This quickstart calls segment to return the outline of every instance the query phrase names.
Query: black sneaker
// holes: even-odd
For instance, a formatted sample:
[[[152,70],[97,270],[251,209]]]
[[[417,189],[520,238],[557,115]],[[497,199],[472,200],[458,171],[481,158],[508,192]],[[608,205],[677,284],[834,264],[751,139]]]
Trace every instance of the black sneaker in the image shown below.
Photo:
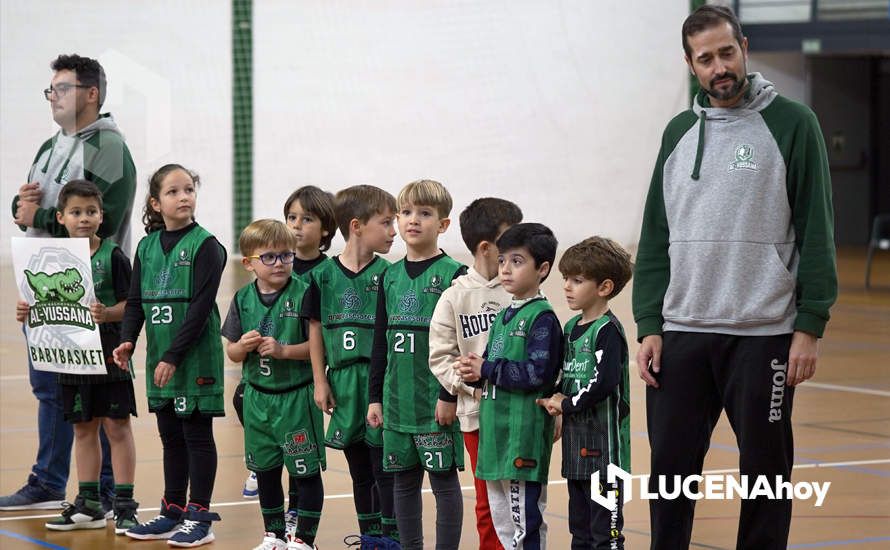
[[[138,525],[137,511],[139,503],[130,498],[122,498],[116,497],[113,506],[115,526],[115,533],[118,535],[124,535],[128,530],[133,528]]]
[[[74,504],[66,503],[60,517],[50,520],[45,523],[45,527],[50,530],[61,531],[67,531],[81,529],[100,529],[106,526],[105,514],[98,501],[88,500],[79,495],[75,499]]]
[[[114,518],[114,503],[115,495],[112,491],[108,493],[104,493],[100,495],[100,500],[102,508],[105,513],[105,518],[110,520]]]

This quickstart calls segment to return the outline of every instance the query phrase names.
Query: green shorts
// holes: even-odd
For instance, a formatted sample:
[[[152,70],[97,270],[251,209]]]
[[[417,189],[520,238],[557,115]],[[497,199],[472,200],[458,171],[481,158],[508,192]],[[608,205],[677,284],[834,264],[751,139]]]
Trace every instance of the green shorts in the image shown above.
[[[323,431],[323,414],[314,403],[314,385],[310,384],[286,393],[265,393],[249,384],[245,386],[243,407],[245,452],[247,468],[253,471],[265,471],[284,465],[292,477],[309,477],[326,468],[325,450],[322,439]]]
[[[382,428],[372,428],[367,425],[369,365],[365,363],[359,363],[345,368],[328,370],[327,375],[336,405],[331,416],[326,434],[325,443],[329,448],[343,449],[361,441],[379,447],[383,445]]]
[[[148,397],[149,408],[149,412],[155,412],[165,408],[172,404],[176,416],[182,418],[187,418],[192,416],[196,412],[203,416],[212,417],[220,417],[225,416],[224,407],[224,395],[218,394],[195,396],[186,395],[173,397]]]
[[[420,465],[426,470],[432,472],[445,472],[453,469],[464,470],[463,440],[462,432],[436,432],[424,434],[412,434],[388,430],[383,430],[383,449],[384,471],[393,472],[408,470]]]

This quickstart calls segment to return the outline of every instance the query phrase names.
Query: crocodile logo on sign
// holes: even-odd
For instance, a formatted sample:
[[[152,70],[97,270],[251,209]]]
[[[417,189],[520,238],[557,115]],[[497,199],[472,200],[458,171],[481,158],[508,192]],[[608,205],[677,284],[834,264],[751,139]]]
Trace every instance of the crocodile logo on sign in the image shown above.
[[[69,268],[63,271],[50,274],[42,272],[33,273],[25,269],[25,274],[29,285],[34,292],[36,303],[49,302],[77,302],[85,295],[85,290],[82,284],[82,276],[76,268]]]
[[[44,325],[70,325],[92,330],[95,326],[89,309],[78,302],[86,293],[82,284],[83,278],[80,272],[73,267],[54,273],[25,271],[26,280],[34,295],[35,303],[29,308],[28,325],[32,328]]]

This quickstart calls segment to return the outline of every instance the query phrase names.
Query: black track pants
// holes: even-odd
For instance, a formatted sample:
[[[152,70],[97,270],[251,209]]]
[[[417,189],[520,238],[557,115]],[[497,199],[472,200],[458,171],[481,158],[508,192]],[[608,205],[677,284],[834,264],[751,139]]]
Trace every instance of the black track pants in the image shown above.
[[[773,485],[778,474],[789,482],[793,461],[793,441],[791,419],[793,388],[785,386],[791,334],[757,337],[701,333],[669,332],[664,334],[660,373],[656,376],[661,388],[647,387],[647,423],[651,452],[650,492],[657,491],[658,475],[669,475],[668,487],[672,490],[673,475],[687,476],[701,473],[713,429],[724,409],[735,433],[740,453],[740,474],[748,476],[752,485],[754,475],[767,475]],[[765,550],[786,548],[791,516],[791,500],[759,499],[742,501],[736,548]],[[690,541],[695,502],[680,495],[676,500],[656,499],[650,501],[652,538],[651,549],[688,549]]]

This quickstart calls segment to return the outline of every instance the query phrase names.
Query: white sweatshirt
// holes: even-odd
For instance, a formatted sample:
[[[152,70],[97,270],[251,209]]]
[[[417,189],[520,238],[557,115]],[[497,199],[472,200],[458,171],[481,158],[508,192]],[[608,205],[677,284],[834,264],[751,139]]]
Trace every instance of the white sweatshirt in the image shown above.
[[[479,407],[473,396],[474,389],[465,384],[452,367],[460,357],[473,352],[482,357],[487,343],[489,327],[499,311],[510,304],[511,295],[503,289],[498,278],[487,280],[471,266],[466,274],[454,280],[451,287],[445,290],[438,301],[430,323],[429,350],[430,354],[429,361],[431,371],[445,389],[453,395],[458,395],[457,412],[462,432],[478,431],[479,427],[478,415]]]

